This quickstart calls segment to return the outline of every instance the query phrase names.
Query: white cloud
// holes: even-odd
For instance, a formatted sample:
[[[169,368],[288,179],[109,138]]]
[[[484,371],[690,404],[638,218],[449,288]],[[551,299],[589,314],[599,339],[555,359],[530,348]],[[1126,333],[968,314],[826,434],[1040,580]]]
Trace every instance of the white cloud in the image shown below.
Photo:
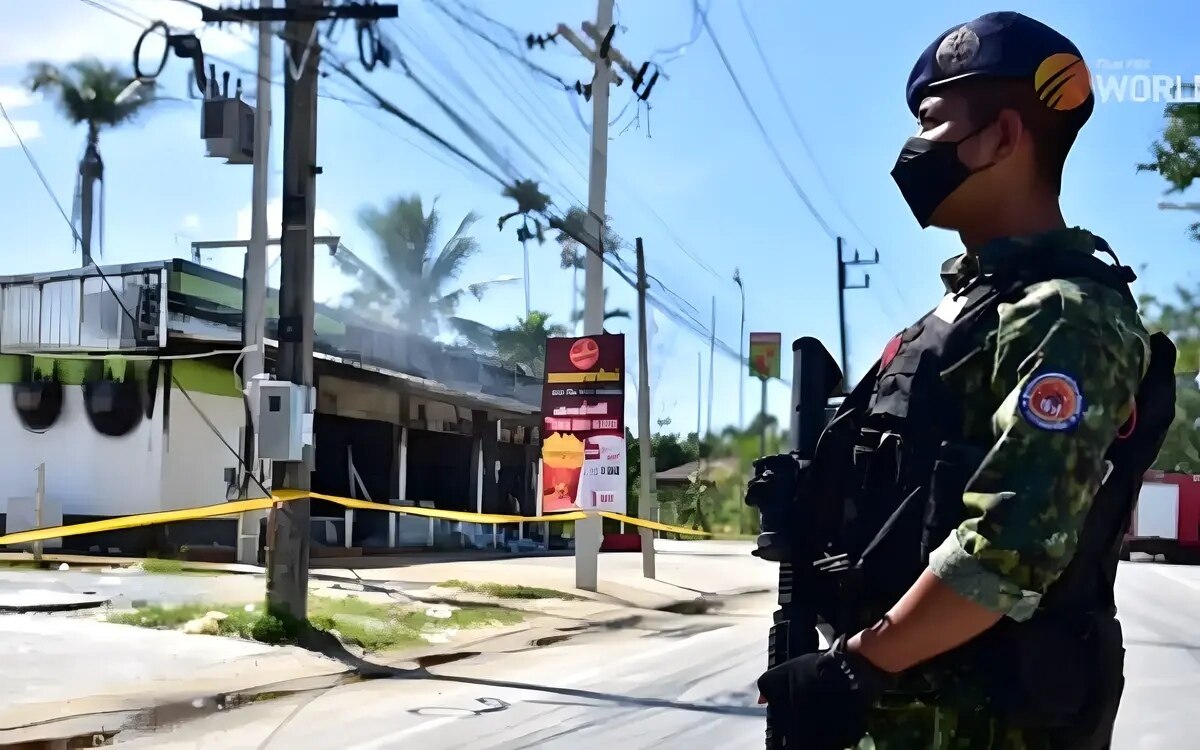
[[[183,217],[182,223],[182,227],[187,230],[195,230],[199,228],[201,223],[200,218],[197,214],[189,213]]]
[[[40,123],[34,120],[23,120],[13,119],[13,124],[22,139],[27,143],[41,137],[42,133]],[[0,123],[0,148],[8,148],[18,146],[18,141],[7,123]]]
[[[11,110],[29,106],[40,100],[40,95],[31,93],[27,89],[13,86],[0,85],[0,102],[7,110]]]
[[[271,238],[278,238],[282,222],[282,198],[276,198],[269,201],[267,205],[267,213],[268,233]],[[318,207],[315,212],[315,230],[317,235],[336,233],[338,224],[332,214]],[[252,216],[251,207],[247,206],[236,213],[236,239],[249,239],[251,232],[251,222]]]
[[[43,0],[37,3],[27,3],[22,13],[11,15],[0,28],[0,67],[25,65],[35,61],[61,63],[91,56],[128,65],[138,36],[151,23],[147,19],[162,20],[178,31],[196,30],[205,52],[221,56],[237,55],[250,50],[250,32],[243,28],[227,26],[225,31],[202,27],[199,9],[184,3],[155,0],[123,0],[121,7],[109,6],[114,12],[109,13],[73,0]],[[144,63],[150,67],[150,58],[162,51],[162,36],[155,34],[153,44],[149,39],[143,48]],[[184,65],[185,61],[172,57],[167,65]]]

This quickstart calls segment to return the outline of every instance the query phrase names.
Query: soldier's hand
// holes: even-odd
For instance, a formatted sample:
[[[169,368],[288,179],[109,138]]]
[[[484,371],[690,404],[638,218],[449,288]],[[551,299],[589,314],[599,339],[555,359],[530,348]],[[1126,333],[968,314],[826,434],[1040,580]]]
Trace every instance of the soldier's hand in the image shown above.
[[[779,707],[778,715],[784,718],[790,748],[795,738],[798,750],[840,750],[855,746],[866,733],[867,713],[886,685],[887,676],[859,655],[844,651],[843,641],[839,640],[827,652],[805,654],[768,670],[759,679],[760,702]]]

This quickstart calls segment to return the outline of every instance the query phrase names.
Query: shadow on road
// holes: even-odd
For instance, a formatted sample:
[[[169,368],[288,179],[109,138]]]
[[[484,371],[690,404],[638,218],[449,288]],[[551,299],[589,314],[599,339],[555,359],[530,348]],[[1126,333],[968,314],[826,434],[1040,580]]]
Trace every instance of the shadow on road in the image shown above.
[[[429,672],[427,667],[438,665],[426,660],[425,665],[414,668],[402,668],[372,663],[351,653],[334,637],[320,631],[312,631],[307,637],[305,646],[350,666],[363,679],[413,679],[455,683],[485,687],[541,692],[589,701],[611,703],[616,705],[677,710],[708,714],[765,717],[765,708],[754,706],[703,704],[652,698],[645,698],[580,689],[493,679],[440,675]],[[462,654],[452,654],[441,656],[438,664],[474,656],[470,652]],[[577,705],[573,703],[556,704],[546,701],[546,705]]]

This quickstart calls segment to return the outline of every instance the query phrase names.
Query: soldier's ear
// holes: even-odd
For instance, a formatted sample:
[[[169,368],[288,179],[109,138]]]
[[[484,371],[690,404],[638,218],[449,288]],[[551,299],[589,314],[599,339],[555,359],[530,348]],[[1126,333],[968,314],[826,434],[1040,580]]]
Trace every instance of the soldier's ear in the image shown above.
[[[1015,109],[1001,109],[997,117],[992,136],[994,145],[993,161],[998,163],[1005,160],[1017,150],[1023,137],[1028,139],[1029,135],[1019,114]]]

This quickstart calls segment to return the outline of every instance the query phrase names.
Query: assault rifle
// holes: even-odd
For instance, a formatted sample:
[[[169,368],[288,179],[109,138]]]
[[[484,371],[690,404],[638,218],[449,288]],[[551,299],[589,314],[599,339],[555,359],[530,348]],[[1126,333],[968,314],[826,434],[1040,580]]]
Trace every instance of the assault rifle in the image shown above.
[[[778,607],[774,614],[768,645],[768,667],[774,667],[796,656],[818,651],[817,616],[812,599],[814,570],[806,555],[807,547],[799,537],[802,514],[797,494],[803,475],[814,456],[817,443],[829,417],[828,402],[840,385],[844,375],[822,342],[810,336],[793,341],[793,378],[790,432],[793,454],[764,457],[755,463],[756,481],[766,482],[760,488],[771,488],[760,493],[747,492],[747,503],[759,509],[761,530],[753,555],[779,564]],[[786,737],[779,716],[789,707],[767,705],[766,750],[799,747],[799,738]]]

